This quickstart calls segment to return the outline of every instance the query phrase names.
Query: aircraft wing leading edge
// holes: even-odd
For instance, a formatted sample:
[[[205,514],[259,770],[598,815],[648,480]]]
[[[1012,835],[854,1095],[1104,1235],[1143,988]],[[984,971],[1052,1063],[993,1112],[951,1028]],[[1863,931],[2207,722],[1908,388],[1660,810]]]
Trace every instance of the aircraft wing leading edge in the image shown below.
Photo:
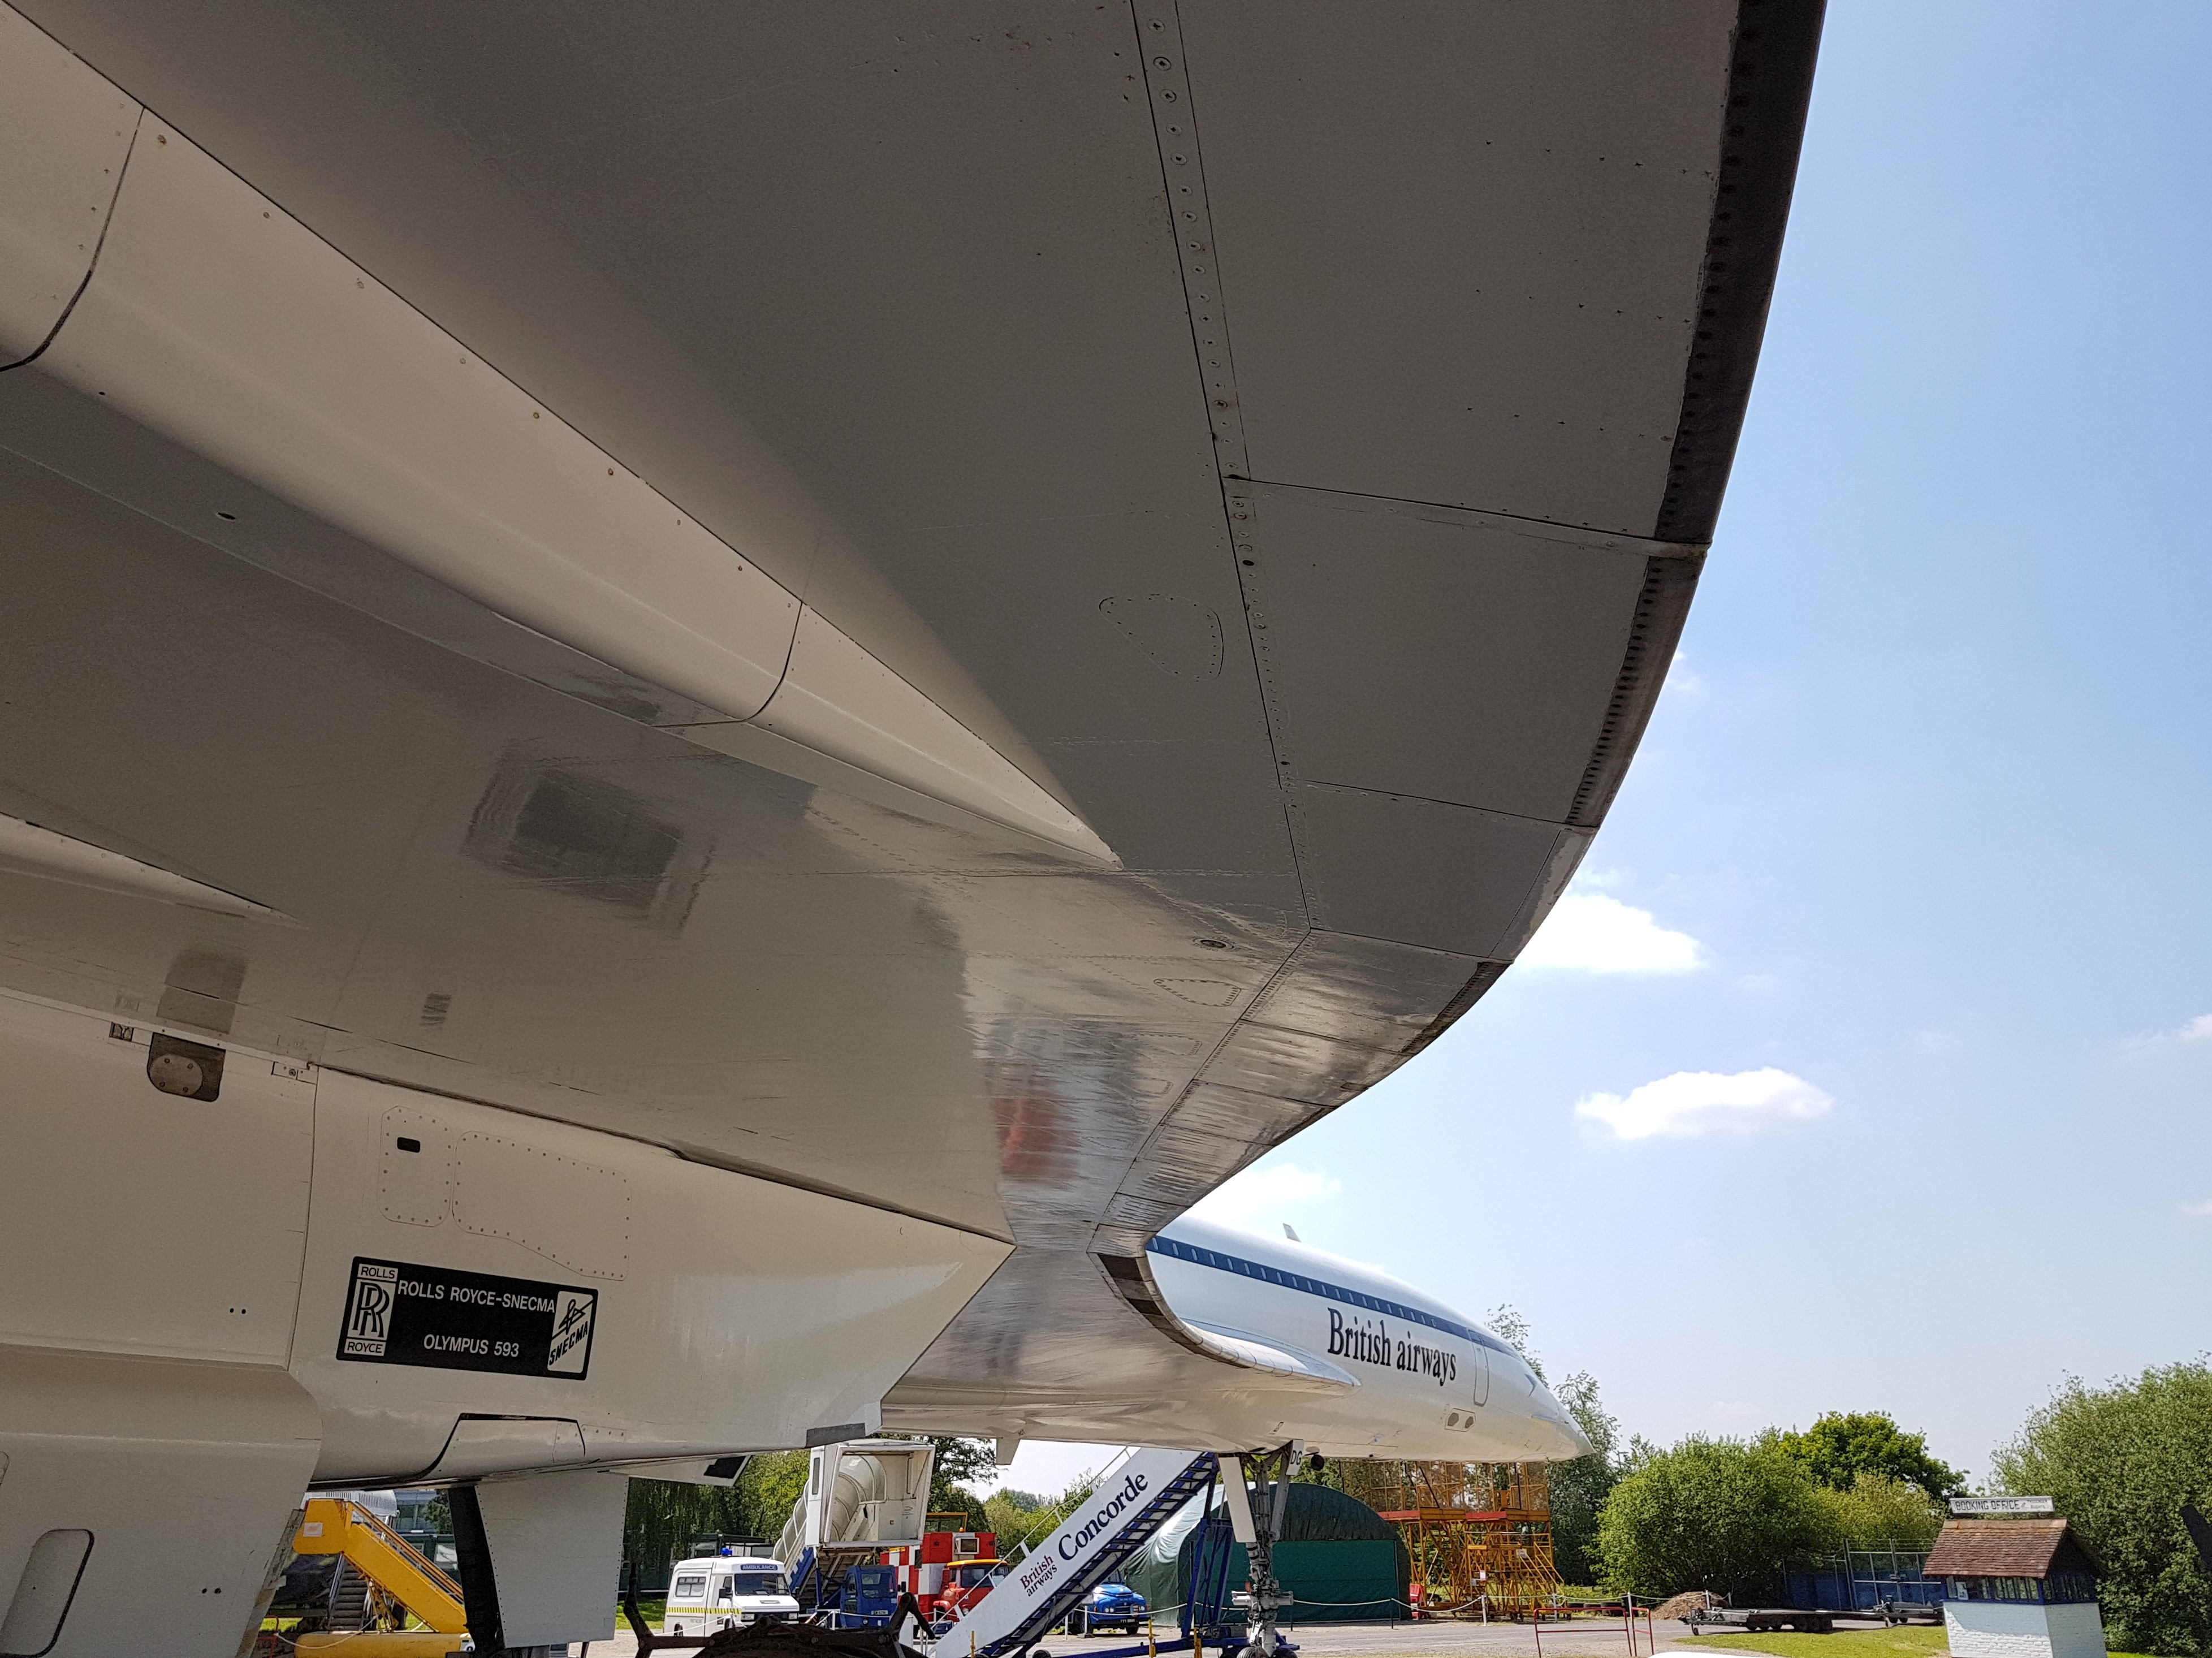
[[[1396,14],[1351,42],[1318,11],[1290,9],[1273,29],[1210,6],[1182,8],[1184,79],[1160,73],[1152,87],[1167,137],[1182,137],[1166,98],[1184,89],[1192,154],[1168,154],[1171,201],[1184,165],[1201,165],[1213,236],[1185,243],[1202,355],[1213,380],[1222,483],[1305,903],[1314,924],[1148,1136],[1089,1237],[1090,1259],[1020,1246],[886,1401],[890,1418],[946,1430],[1164,1442],[1249,1420],[1270,1381],[1213,1373],[1146,1268],[1146,1241],[1208,1189],[1427,1046],[1494,982],[1562,891],[1620,784],[1674,652],[1734,456],[1778,262],[1822,18],[1817,5],[1735,4],[1644,12]],[[1218,260],[1220,316],[1207,315],[1206,257]],[[1415,118],[1370,118],[1394,93]],[[1571,34],[1583,50],[1553,58],[1547,40]],[[1133,1340],[1131,1311],[1166,1339]],[[1237,357],[1211,358],[1216,322]]]

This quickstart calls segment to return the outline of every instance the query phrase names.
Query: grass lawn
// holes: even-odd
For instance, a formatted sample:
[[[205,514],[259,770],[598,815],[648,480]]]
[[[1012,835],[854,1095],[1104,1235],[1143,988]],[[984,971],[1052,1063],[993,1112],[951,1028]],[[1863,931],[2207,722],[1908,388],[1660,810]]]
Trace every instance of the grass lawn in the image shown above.
[[[1686,1638],[1681,1644],[1737,1649],[1775,1655],[1775,1658],[1927,1658],[1927,1655],[1948,1652],[1947,1633],[1942,1625],[1900,1625],[1893,1627],[1842,1631],[1826,1635],[1782,1631],[1708,1635]]]
[[[1680,1645],[1729,1649],[1772,1655],[1777,1658],[1923,1658],[1948,1652],[1946,1630],[1941,1625],[1901,1625],[1890,1628],[1848,1631],[1826,1635],[1784,1631],[1685,1637]],[[2107,1658],[2140,1658],[2139,1655],[2112,1653]]]

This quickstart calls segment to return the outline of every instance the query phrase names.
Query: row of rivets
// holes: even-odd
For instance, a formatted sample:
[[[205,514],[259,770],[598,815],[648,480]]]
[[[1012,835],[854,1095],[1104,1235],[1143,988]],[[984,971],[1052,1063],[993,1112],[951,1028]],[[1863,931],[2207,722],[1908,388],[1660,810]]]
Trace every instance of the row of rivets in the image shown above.
[[[1248,446],[1225,317],[1225,307],[1179,18],[1172,3],[1136,2],[1135,13],[1162,170],[1223,492],[1224,504],[1279,781],[1289,791],[1297,781],[1288,744],[1285,706],[1276,686],[1257,539],[1257,498],[1250,484]],[[1294,798],[1285,804],[1292,852],[1310,906],[1315,897],[1301,816]]]
[[[1145,71],[1197,355],[1206,390],[1209,417],[1220,469],[1226,477],[1247,476],[1246,446],[1224,311],[1218,267],[1178,19],[1171,8],[1159,7],[1139,14]]]

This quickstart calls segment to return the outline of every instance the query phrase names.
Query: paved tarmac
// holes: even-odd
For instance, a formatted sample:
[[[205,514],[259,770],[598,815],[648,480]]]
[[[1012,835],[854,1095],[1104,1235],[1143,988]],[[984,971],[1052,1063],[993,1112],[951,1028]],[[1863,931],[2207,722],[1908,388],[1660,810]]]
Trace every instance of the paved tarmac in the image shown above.
[[[1619,1620],[1580,1619],[1564,1623],[1546,1622],[1540,1633],[1524,1623],[1472,1623],[1445,1619],[1370,1625],[1311,1625],[1286,1632],[1304,1658],[1631,1658],[1627,1637]],[[1103,1635],[1088,1638],[1053,1636],[1040,1643],[1054,1658],[1082,1658],[1086,1649],[1101,1653],[1128,1647],[1127,1637]],[[1680,1639],[1692,1632],[1685,1625],[1669,1621],[1652,1626],[1661,1655],[1674,1651],[1715,1658],[1709,1649],[1679,1647]],[[588,1647],[589,1658],[635,1658],[636,1643],[625,1627],[610,1642],[594,1642]],[[1652,1658],[1651,1643],[1639,1619],[1634,1658]]]

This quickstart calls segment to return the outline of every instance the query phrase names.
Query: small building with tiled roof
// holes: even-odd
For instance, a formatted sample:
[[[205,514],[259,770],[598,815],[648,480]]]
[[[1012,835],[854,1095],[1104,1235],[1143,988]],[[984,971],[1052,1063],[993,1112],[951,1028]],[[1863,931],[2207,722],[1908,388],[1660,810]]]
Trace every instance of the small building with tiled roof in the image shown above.
[[[1951,1519],[1944,1527],[1923,1569],[1924,1576],[1943,1580],[1948,1647],[1956,1658],[2102,1658],[2106,1650],[2096,1597],[2096,1564],[2063,1518]]]

